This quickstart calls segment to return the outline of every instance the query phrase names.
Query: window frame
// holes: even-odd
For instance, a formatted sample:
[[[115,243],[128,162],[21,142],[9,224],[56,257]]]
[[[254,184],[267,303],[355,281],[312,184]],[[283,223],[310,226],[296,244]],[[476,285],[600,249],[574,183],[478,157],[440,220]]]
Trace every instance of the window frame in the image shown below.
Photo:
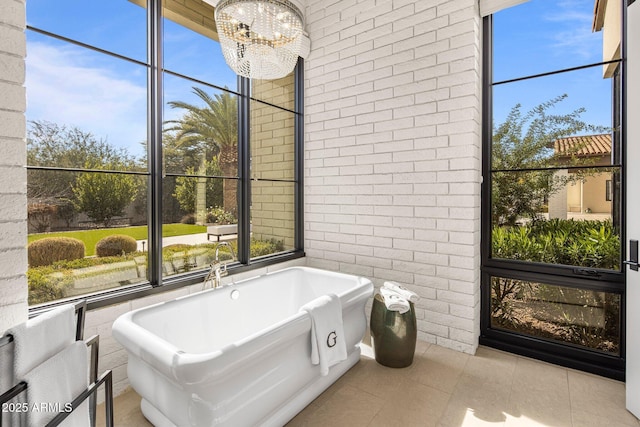
[[[621,46],[619,59],[563,69],[497,82],[493,82],[493,15],[483,17],[483,61],[482,142],[481,229],[481,293],[480,344],[565,366],[590,372],[620,380],[624,380],[625,334],[625,268],[622,262],[625,258],[626,248],[625,220],[624,216],[626,201],[625,171],[626,159],[625,153],[626,95],[625,91],[626,25],[626,0],[617,0],[623,2],[621,22]],[[612,125],[618,125],[619,153],[615,153],[617,158],[610,166],[619,168],[621,180],[620,185],[620,271],[616,271],[495,258],[491,258],[492,234],[492,172],[491,162],[492,156],[493,120],[493,86],[605,65],[610,63],[619,63],[619,70],[612,79]],[[580,289],[608,292],[620,295],[620,355],[616,356],[515,332],[491,328],[491,277],[502,277],[526,281],[537,282]]]
[[[33,317],[59,305],[86,300],[88,310],[99,308],[200,283],[204,280],[208,272],[207,268],[165,277],[162,274],[162,194],[164,174],[162,159],[163,115],[164,104],[163,93],[163,74],[167,73],[216,89],[223,88],[163,69],[163,0],[146,0],[147,16],[147,61],[143,62],[75,40],[46,31],[28,24],[25,31],[31,31],[145,67],[147,71],[147,148],[148,162],[146,171],[124,173],[147,177],[148,189],[147,213],[148,239],[149,244],[148,281],[120,288],[115,288],[89,294],[47,302],[29,307],[29,316]],[[251,80],[243,77],[237,77],[238,86],[236,91],[225,89],[238,97],[238,177],[230,178],[238,181],[238,260],[227,267],[230,275],[270,266],[279,263],[304,257],[303,195],[304,159],[304,60],[299,58],[294,73],[294,111],[274,104],[275,108],[294,113],[294,178],[292,182],[294,186],[294,249],[250,260],[250,219],[251,189],[250,162],[251,157],[250,108],[251,101],[273,105],[251,96]],[[51,170],[83,173],[83,169],[27,165],[26,170]]]

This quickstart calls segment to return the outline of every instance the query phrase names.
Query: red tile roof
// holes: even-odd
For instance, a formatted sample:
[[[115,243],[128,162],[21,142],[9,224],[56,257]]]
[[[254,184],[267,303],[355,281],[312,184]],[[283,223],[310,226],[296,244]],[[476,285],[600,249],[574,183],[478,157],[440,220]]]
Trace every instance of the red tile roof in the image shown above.
[[[597,135],[575,136],[557,139],[554,143],[554,151],[560,156],[570,156],[574,155],[581,156],[603,156],[611,154],[611,134],[599,134]]]

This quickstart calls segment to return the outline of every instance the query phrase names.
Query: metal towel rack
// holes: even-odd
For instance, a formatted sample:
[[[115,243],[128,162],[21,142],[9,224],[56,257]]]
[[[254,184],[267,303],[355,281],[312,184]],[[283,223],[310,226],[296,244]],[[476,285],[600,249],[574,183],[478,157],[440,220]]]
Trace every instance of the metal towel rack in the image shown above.
[[[59,412],[45,427],[54,427],[60,424],[89,397],[89,410],[91,425],[96,426],[96,399],[99,386],[104,385],[106,427],[113,427],[113,388],[112,371],[107,369],[98,379],[99,335],[94,335],[86,341],[86,346],[91,348],[91,356],[89,372],[89,386],[71,402],[72,408],[70,412]],[[21,381],[0,395],[0,405],[4,405],[19,397],[28,387],[27,382]],[[77,317],[76,328],[76,341],[84,339],[84,329],[86,310],[86,301],[80,301],[75,307]],[[13,337],[9,334],[0,338],[0,358],[5,354],[13,355]],[[0,427],[7,427],[3,422],[5,413],[0,411]],[[8,427],[18,427],[9,424]],[[19,425],[23,424],[22,418]]]

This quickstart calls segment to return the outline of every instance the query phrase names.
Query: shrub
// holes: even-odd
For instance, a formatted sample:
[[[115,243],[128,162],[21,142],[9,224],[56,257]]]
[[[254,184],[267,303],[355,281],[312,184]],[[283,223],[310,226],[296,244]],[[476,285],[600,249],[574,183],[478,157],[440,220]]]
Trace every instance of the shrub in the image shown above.
[[[190,213],[183,216],[180,221],[183,224],[196,224],[196,215],[192,213]]]
[[[137,251],[137,241],[131,236],[115,234],[106,237],[97,242],[95,249],[96,255],[100,257],[116,256],[131,253]]]
[[[85,254],[85,246],[82,241],[74,238],[64,237],[54,237],[37,240],[32,242],[28,246],[28,260],[30,267],[34,267],[50,265],[57,261],[66,260],[72,260],[84,258]]]
[[[613,226],[611,221],[579,221],[554,219],[547,221],[538,221],[528,225],[513,227],[495,227],[492,232],[492,256],[496,258],[569,265],[617,270],[619,266],[620,240],[618,235]]]
[[[29,289],[28,300],[29,305],[38,304],[60,299],[65,297],[65,288],[71,283],[69,274],[64,274],[67,272],[62,271],[57,275],[51,274],[57,271],[55,268],[48,266],[32,268],[27,270],[28,291]]]
[[[250,253],[251,257],[256,257],[268,255],[284,251],[284,242],[275,239],[265,240],[251,240]]]
[[[213,223],[222,225],[225,224],[232,224],[237,223],[237,219],[233,213],[227,211],[221,207],[212,207],[207,209],[206,220],[207,223]]]

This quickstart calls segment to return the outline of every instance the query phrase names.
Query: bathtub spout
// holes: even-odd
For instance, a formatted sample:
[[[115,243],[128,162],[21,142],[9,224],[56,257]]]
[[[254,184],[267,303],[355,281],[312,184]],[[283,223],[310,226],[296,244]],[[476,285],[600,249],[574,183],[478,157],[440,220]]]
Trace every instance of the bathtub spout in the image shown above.
[[[217,288],[221,286],[221,278],[228,275],[227,266],[228,261],[223,263],[220,261],[219,254],[219,250],[220,246],[228,248],[229,252],[230,252],[232,257],[231,261],[237,260],[237,258],[232,247],[230,243],[226,242],[221,242],[216,245],[215,253],[215,257],[214,261],[210,264],[210,270],[204,282],[205,286],[210,281],[212,281],[212,287]]]

